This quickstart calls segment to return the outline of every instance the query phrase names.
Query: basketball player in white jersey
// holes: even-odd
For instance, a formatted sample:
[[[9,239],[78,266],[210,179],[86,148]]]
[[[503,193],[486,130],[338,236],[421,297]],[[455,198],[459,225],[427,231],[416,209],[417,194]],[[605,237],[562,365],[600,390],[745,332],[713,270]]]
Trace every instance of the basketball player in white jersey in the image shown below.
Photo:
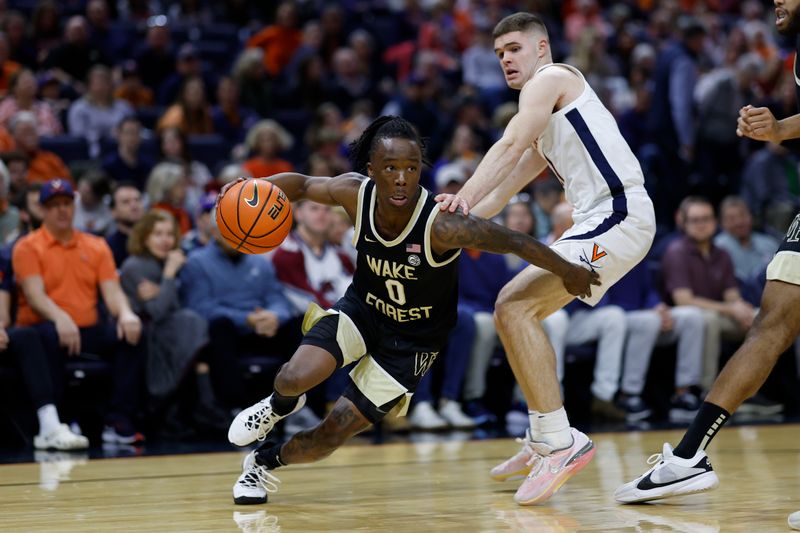
[[[499,214],[510,198],[549,166],[564,185],[567,200],[573,207],[574,226],[551,246],[568,260],[579,262],[599,273],[602,284],[585,302],[594,305],[612,285],[644,258],[652,243],[655,229],[653,206],[645,190],[643,175],[639,164],[617,127],[615,120],[576,68],[553,63],[547,30],[538,16],[519,12],[500,21],[493,31],[494,47],[509,86],[520,91],[519,112],[509,123],[502,138],[490,149],[470,179],[457,195],[439,195],[440,208],[488,217]],[[500,291],[494,316],[512,368],[528,403],[531,424],[520,452],[490,472],[498,480],[527,476],[514,497],[522,505],[538,504],[548,499],[564,482],[587,464],[594,453],[592,440],[569,425],[556,373],[556,358],[540,321],[572,300],[557,277],[538,267],[529,266]],[[596,391],[595,396],[613,396],[615,390]]]

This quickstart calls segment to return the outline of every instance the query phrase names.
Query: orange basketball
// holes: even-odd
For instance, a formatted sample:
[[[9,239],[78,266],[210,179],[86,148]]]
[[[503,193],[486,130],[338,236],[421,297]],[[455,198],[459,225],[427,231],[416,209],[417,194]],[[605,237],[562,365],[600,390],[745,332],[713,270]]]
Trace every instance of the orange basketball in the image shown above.
[[[260,254],[272,250],[281,244],[288,234],[292,226],[292,211],[290,202],[282,190],[268,181],[261,179],[249,179],[237,183],[224,193],[218,204],[216,219],[219,231],[228,244],[240,252],[251,254]]]

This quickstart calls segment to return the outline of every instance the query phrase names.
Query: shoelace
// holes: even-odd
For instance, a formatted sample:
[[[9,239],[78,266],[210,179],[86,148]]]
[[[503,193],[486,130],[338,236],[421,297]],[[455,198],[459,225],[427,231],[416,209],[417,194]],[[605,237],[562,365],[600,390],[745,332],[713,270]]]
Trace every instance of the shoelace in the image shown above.
[[[277,492],[278,488],[278,484],[282,482],[264,466],[254,464],[250,471],[245,475],[243,479],[249,487],[256,487],[261,486],[269,493]]]
[[[663,457],[661,453],[655,453],[657,454],[652,454],[647,460],[647,464],[649,465],[653,465],[658,463],[658,462],[662,461]]]
[[[271,428],[281,417],[273,412],[268,401],[265,401],[263,407],[248,417],[244,425],[249,429],[258,428],[256,439],[259,441],[265,441],[268,429],[268,427]]]

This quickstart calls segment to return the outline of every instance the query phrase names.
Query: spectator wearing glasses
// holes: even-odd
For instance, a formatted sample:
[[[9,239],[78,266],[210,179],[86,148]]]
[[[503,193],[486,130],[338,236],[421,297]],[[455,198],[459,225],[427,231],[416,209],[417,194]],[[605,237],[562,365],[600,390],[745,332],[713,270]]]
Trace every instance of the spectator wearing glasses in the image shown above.
[[[743,299],[739,291],[732,261],[728,253],[714,244],[713,238],[718,227],[713,205],[703,197],[690,196],[681,201],[680,210],[684,225],[684,235],[671,243],[662,257],[662,262],[664,301],[671,305],[697,307],[702,308],[705,324],[704,365],[701,381],[705,389],[709,389],[717,374],[722,340],[741,341],[751,326],[757,310]]]

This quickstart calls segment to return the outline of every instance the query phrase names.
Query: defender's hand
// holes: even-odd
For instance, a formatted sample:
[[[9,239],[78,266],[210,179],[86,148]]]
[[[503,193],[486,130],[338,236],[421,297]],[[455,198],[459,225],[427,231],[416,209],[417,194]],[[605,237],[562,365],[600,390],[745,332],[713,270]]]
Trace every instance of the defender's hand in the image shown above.
[[[435,200],[440,203],[439,207],[441,211],[449,210],[452,214],[460,207],[465,216],[469,214],[469,209],[470,207],[467,201],[463,198],[456,194],[449,194],[441,193],[436,196]]]
[[[591,285],[601,285],[597,272],[590,270],[579,265],[573,265],[570,269],[568,273],[563,279],[564,286],[569,293],[578,297],[591,297]]]

